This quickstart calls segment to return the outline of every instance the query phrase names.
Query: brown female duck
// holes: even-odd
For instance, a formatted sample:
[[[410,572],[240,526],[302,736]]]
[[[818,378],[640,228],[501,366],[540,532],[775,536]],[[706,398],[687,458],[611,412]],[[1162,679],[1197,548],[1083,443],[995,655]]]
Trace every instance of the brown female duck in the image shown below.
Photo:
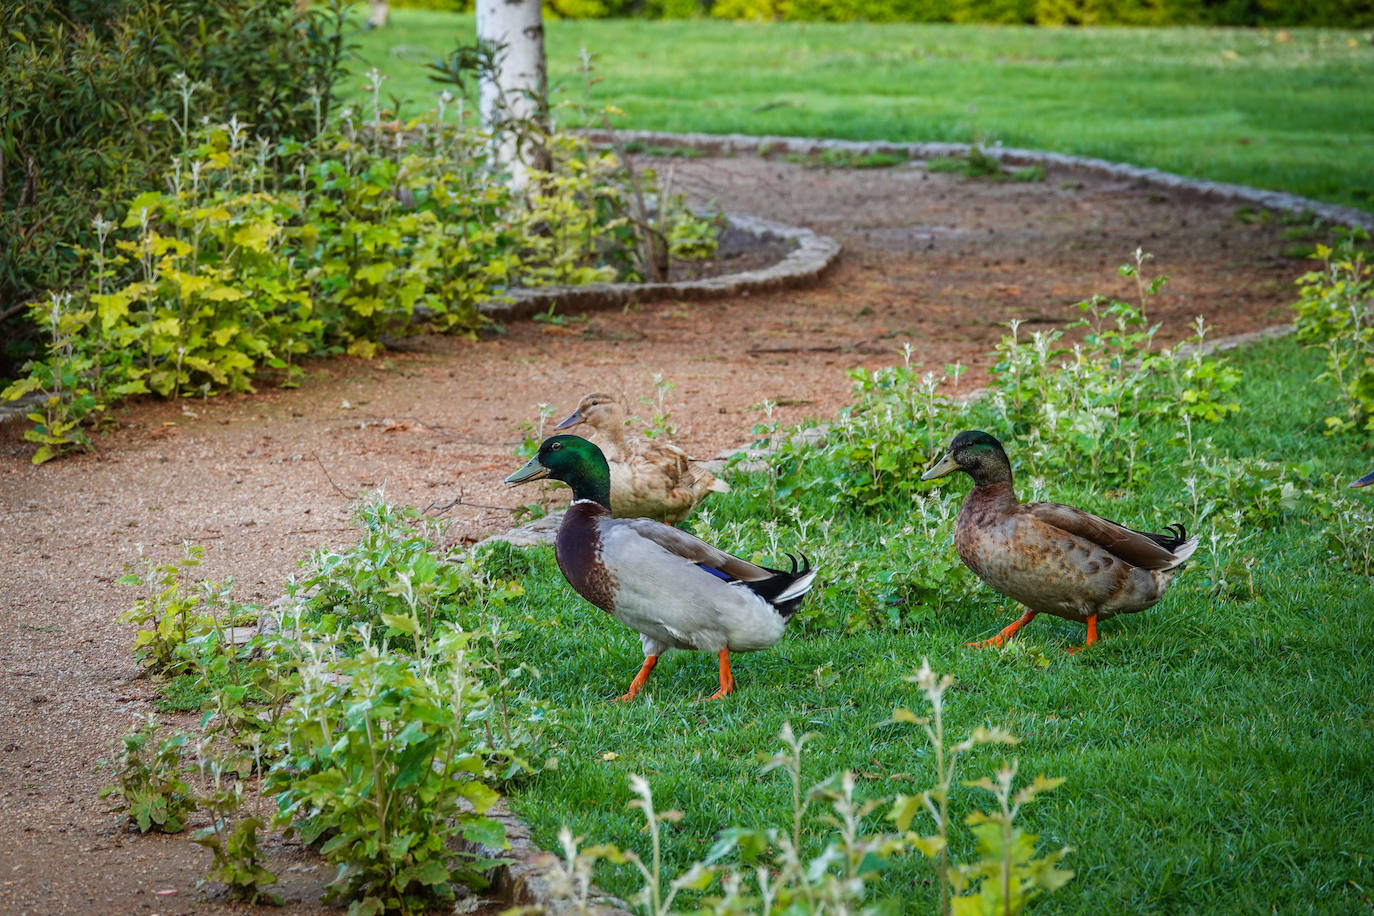
[[[1171,525],[1165,534],[1136,531],[1076,508],[1053,503],[1020,503],[1014,493],[1010,463],[999,440],[976,429],[958,434],[941,460],[921,477],[925,481],[963,470],[976,484],[963,503],[956,525],[955,544],[961,560],[985,583],[1028,608],[1025,614],[989,640],[969,644],[976,647],[1001,645],[1040,612],[1087,624],[1085,647],[1095,643],[1097,622],[1115,615],[1143,611],[1160,601],[1172,579],[1197,547],[1197,537],[1189,538],[1182,524]]]
[[[615,518],[648,517],[672,526],[681,521],[711,492],[729,492],[729,486],[701,467],[695,466],[681,449],[661,440],[630,439],[626,436],[625,411],[619,403],[606,394],[592,393],[583,397],[575,411],[556,426],[555,430],[565,430],[584,423],[595,432],[594,438],[607,460],[610,470],[610,505]]]

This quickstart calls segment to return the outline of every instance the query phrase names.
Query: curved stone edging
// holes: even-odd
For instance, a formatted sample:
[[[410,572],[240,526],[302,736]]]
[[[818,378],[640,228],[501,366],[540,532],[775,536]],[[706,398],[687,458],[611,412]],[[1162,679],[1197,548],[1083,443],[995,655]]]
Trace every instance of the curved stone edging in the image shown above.
[[[1374,214],[1348,207],[1316,201],[1285,192],[1272,191],[1240,185],[1186,178],[1172,173],[1097,158],[1050,152],[1000,147],[980,147],[984,153],[1008,164],[1049,166],[1084,170],[1117,179],[1136,181],[1166,189],[1188,192],[1292,213],[1311,212],[1325,220],[1347,226],[1358,226],[1374,234]],[[685,147],[720,153],[752,152],[809,155],[832,149],[860,155],[879,153],[899,153],[913,159],[921,159],[967,155],[971,144],[943,142],[922,142],[858,141],[774,136],[683,134],[647,131],[617,131],[616,136],[623,143]],[[594,142],[608,142],[606,131],[587,131],[582,134]]]
[[[492,320],[507,321],[526,318],[554,307],[563,312],[623,308],[636,303],[661,299],[702,300],[799,287],[816,282],[838,259],[842,247],[835,240],[806,228],[786,225],[750,215],[726,213],[725,218],[734,227],[754,235],[796,241],[797,247],[777,263],[768,268],[688,281],[649,283],[596,283],[577,286],[558,286],[511,290],[507,294],[512,301],[491,301],[478,304],[479,312]]]

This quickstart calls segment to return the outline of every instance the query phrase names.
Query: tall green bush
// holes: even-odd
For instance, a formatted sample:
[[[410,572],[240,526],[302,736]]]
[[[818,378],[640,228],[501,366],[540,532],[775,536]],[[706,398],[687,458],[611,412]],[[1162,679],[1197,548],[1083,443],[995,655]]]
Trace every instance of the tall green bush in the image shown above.
[[[14,365],[30,352],[35,331],[23,304],[66,286],[80,267],[79,249],[96,247],[92,215],[116,219],[122,202],[155,185],[169,155],[184,145],[176,115],[182,111],[176,74],[183,74],[198,87],[198,113],[219,120],[238,114],[258,134],[274,139],[311,136],[329,114],[345,51],[341,12],[317,8],[303,18],[291,0],[25,0],[0,5],[0,197],[0,334],[9,343],[0,357],[0,377],[12,376]]]

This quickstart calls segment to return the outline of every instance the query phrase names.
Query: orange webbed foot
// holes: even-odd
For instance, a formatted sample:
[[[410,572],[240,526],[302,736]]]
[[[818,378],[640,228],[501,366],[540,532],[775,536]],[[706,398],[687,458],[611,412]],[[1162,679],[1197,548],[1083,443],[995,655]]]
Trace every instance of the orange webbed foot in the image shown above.
[[[966,643],[967,647],[977,649],[989,648],[1002,646],[1037,615],[1036,611],[1027,610],[1022,616],[991,638],[977,642]]]

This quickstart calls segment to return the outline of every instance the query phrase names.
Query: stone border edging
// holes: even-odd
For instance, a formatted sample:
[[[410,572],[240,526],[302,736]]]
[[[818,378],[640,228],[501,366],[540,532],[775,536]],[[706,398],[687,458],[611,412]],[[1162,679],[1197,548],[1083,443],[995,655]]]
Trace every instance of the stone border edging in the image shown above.
[[[1117,179],[1136,181],[1166,189],[1225,199],[1292,213],[1311,212],[1329,222],[1360,227],[1374,234],[1374,213],[1317,201],[1292,194],[1221,182],[1192,179],[1164,171],[1096,158],[1051,152],[994,146],[981,148],[984,153],[1008,164],[1051,166],[1082,170]],[[620,142],[671,147],[686,147],[724,154],[741,152],[809,155],[830,149],[856,154],[899,153],[916,160],[964,155],[973,147],[969,143],[861,141],[775,136],[754,136],[739,134],[677,134],[649,131],[616,131]],[[593,142],[608,142],[610,136],[604,131],[586,131],[581,134]]]
[[[687,281],[648,283],[596,283],[574,286],[559,286],[512,289],[505,294],[513,301],[489,301],[478,304],[479,313],[492,320],[507,321],[529,318],[554,306],[560,313],[624,308],[640,302],[665,299],[692,300],[712,299],[800,287],[814,283],[834,265],[841,251],[839,242],[804,227],[789,226],[759,217],[727,212],[724,216],[730,225],[752,235],[796,241],[797,247],[776,264],[767,268]]]

